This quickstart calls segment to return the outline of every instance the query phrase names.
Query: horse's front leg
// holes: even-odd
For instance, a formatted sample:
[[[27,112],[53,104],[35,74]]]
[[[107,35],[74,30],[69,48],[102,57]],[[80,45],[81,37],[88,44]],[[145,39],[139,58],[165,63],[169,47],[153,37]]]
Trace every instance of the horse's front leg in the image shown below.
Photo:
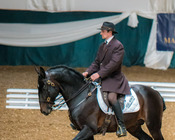
[[[76,136],[73,140],[94,140],[93,136],[94,134],[92,130],[93,129],[90,129],[86,124],[83,128]]]

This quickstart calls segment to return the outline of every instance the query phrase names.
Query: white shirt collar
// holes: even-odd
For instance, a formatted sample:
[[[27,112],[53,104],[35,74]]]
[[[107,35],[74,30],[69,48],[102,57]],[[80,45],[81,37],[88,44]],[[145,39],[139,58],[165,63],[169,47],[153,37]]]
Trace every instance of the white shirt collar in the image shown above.
[[[114,36],[112,36],[108,39],[104,41],[107,41],[107,44],[112,40]]]

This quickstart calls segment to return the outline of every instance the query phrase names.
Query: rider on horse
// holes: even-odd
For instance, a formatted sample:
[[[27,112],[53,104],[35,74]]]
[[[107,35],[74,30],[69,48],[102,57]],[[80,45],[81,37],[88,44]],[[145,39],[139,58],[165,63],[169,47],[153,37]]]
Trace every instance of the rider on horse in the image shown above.
[[[120,41],[115,38],[114,35],[116,33],[114,24],[110,22],[104,22],[100,29],[101,31],[100,35],[102,36],[102,39],[105,39],[105,43],[102,43],[100,46],[95,60],[87,70],[83,74],[84,77],[90,76],[93,82],[94,81],[99,78],[101,78],[102,86],[102,91],[108,93],[108,99],[111,106],[116,116],[118,123],[118,128],[116,133],[118,137],[126,136],[127,133],[124,122],[123,115],[119,102],[117,100],[118,95],[121,94],[130,94],[130,88],[127,80],[124,75],[121,71],[122,67],[122,63],[124,54],[124,48]]]

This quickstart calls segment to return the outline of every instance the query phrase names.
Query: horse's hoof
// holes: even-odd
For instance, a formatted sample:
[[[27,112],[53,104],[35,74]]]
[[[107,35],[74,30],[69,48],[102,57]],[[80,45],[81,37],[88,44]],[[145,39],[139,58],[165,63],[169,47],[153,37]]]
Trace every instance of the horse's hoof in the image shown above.
[[[71,123],[70,125],[73,130],[77,130],[77,128]]]

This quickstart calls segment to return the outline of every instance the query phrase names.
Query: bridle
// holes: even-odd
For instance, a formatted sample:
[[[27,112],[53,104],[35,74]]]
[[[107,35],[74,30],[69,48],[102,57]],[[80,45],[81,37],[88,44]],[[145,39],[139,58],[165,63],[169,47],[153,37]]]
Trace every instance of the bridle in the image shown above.
[[[57,85],[59,89],[63,90],[63,89],[59,83],[55,81],[55,83],[50,80],[47,80],[47,84],[53,86],[51,87],[55,87]],[[54,102],[51,101],[51,97],[49,95],[46,100],[47,101],[43,100],[40,100],[40,102],[44,103],[53,104],[54,105],[56,100],[59,100],[61,98],[56,98]]]

